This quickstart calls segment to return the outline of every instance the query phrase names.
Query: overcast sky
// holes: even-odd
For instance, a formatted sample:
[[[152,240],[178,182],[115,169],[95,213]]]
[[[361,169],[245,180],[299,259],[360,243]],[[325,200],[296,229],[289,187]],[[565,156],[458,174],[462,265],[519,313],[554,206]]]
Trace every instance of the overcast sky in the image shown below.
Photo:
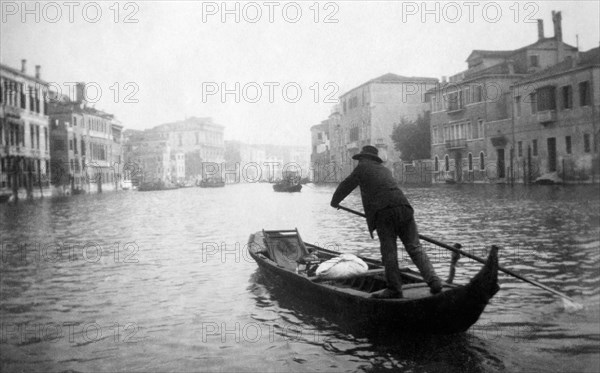
[[[370,79],[389,72],[407,76],[441,77],[455,74],[467,68],[465,60],[473,49],[506,50],[518,48],[537,41],[537,18],[543,19],[547,38],[554,35],[551,10],[562,10],[563,40],[575,46],[578,33],[580,50],[587,50],[599,46],[599,1],[586,1],[427,3],[430,14],[423,14],[422,2],[393,1],[277,2],[228,2],[228,8],[235,11],[223,20],[222,2],[163,1],[75,3],[71,8],[60,1],[53,4],[29,2],[30,14],[24,12],[20,2],[1,1],[2,9],[0,61],[4,64],[20,69],[20,59],[27,59],[28,72],[33,73],[35,65],[42,65],[42,78],[67,94],[70,81],[94,82],[87,92],[94,101],[99,86],[101,94],[94,106],[116,115],[126,128],[142,129],[191,116],[209,116],[226,127],[225,138],[255,143],[310,144],[309,127],[327,118],[337,96]],[[222,87],[234,91],[239,82],[239,104],[233,93],[221,98]],[[258,99],[257,86],[263,95]],[[239,22],[235,18],[237,5]]]

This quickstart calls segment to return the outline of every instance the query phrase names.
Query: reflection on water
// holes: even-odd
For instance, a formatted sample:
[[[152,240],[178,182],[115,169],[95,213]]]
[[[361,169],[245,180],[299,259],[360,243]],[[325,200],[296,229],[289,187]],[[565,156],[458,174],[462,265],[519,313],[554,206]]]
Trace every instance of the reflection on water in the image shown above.
[[[308,185],[298,194],[273,193],[270,184],[250,184],[211,189],[192,188],[168,191],[112,193],[0,205],[1,274],[0,279],[0,367],[2,371],[127,371],[378,371],[402,368],[420,372],[557,371],[598,371],[600,367],[599,341],[600,297],[598,268],[600,259],[600,200],[597,187],[447,185],[427,188],[408,188],[404,191],[413,204],[421,233],[446,242],[463,244],[463,249],[484,257],[490,244],[502,245],[501,264],[574,297],[587,307],[583,312],[567,313],[558,297],[506,275],[500,275],[501,288],[478,322],[467,334],[443,337],[362,338],[342,330],[325,316],[273,288],[243,250],[249,234],[261,229],[298,228],[306,242],[379,259],[378,241],[370,239],[363,219],[328,207],[334,187]],[[448,273],[449,253],[428,245],[428,251],[443,278]],[[480,268],[480,264],[462,257],[455,282],[464,283]],[[359,194],[351,194],[343,204],[362,211]],[[415,268],[401,249],[401,265]]]

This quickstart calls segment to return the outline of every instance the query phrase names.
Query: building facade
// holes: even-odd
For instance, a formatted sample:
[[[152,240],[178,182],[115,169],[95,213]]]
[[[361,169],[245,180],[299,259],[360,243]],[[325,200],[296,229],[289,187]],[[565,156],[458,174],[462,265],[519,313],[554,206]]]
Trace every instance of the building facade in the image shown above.
[[[139,169],[139,176],[137,182],[143,179],[148,182],[165,181],[173,183],[182,183],[196,181],[206,177],[207,172],[213,173],[214,167],[221,167],[225,160],[224,126],[214,123],[211,118],[201,118],[191,117],[182,121],[163,124],[144,131],[128,131],[127,135],[126,158],[129,163],[137,165],[133,168]]]
[[[414,121],[426,108],[426,92],[437,85],[438,80],[434,78],[418,77],[406,77],[389,73],[364,83],[340,96],[339,111],[339,123],[336,119],[338,112],[332,113],[334,120],[330,129],[330,141],[336,144],[331,150],[331,158],[336,164],[336,178],[340,180],[348,175],[354,167],[352,156],[360,151],[363,146],[372,145],[378,148],[380,157],[386,162],[386,166],[393,170],[395,162],[399,162],[401,154],[395,150],[391,135],[395,126],[400,124],[401,120]]]
[[[149,130],[142,131],[132,130],[127,130],[123,133],[124,141],[124,155],[125,163],[123,171],[123,176],[125,180],[131,180],[132,186],[138,186],[144,183],[163,183],[172,180],[172,153],[170,147],[169,142],[164,133],[159,133]]]
[[[311,149],[312,149],[310,158],[311,162],[311,171],[310,179],[314,182],[320,182],[324,179],[327,167],[327,165],[331,162],[330,149],[330,137],[329,132],[331,127],[329,120],[324,120],[319,124],[315,125],[310,128],[311,134]]]
[[[538,40],[533,44],[511,51],[494,51],[474,50],[467,59],[468,69],[451,77],[448,82],[443,81],[440,85],[428,92],[430,96],[433,180],[439,182],[450,181],[463,182],[506,182],[514,180],[516,165],[514,135],[516,111],[521,110],[512,103],[521,100],[526,96],[512,90],[519,81],[526,81],[527,77],[549,68],[566,60],[575,58],[578,52],[576,48],[563,42],[560,12],[553,14],[555,36],[550,38],[544,36],[543,23],[538,19]]]
[[[599,112],[600,108],[600,55],[598,47],[572,58],[568,58],[563,62],[529,76],[513,85],[513,104],[515,108],[514,129],[506,128],[499,129],[502,133],[507,135],[506,145],[515,149],[512,179],[519,182],[528,183],[534,182],[540,178],[544,179],[567,182],[597,182],[600,173],[598,158],[598,132],[600,124]]]
[[[122,181],[122,131],[123,127],[112,115],[87,105],[84,98],[84,83],[77,83],[76,96],[73,100],[65,95],[56,97],[49,101],[49,113],[51,125],[51,145],[52,169],[55,175],[52,182],[57,188],[57,192],[62,194],[86,192],[92,193],[119,189]]]
[[[28,75],[26,67],[26,60],[22,60],[22,65],[20,71],[0,63],[0,196],[2,200],[10,198],[16,199],[27,197],[50,195],[50,168],[49,121],[45,96],[48,89],[48,84],[40,78],[40,66],[36,66],[35,76]]]

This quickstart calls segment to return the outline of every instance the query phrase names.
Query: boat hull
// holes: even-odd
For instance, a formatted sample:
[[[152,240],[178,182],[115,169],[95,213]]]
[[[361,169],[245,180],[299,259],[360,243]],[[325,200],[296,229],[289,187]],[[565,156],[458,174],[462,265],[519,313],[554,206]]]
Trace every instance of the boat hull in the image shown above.
[[[335,322],[360,334],[375,335],[402,333],[450,334],[465,331],[478,320],[489,300],[498,291],[497,278],[497,255],[495,251],[491,253],[487,263],[469,284],[463,286],[447,285],[442,293],[435,295],[428,295],[414,299],[373,299],[368,292],[361,292],[351,288],[339,287],[334,282],[326,283],[317,282],[313,279],[279,267],[274,263],[249,249],[250,254],[263,272],[264,276],[272,285],[281,290],[285,289],[298,300],[311,303],[331,315]],[[405,286],[422,293],[429,290],[423,281]],[[259,243],[251,235],[249,248]],[[407,273],[412,280],[415,276],[414,272]]]
[[[214,188],[225,187],[225,182],[200,182],[199,185],[199,187],[204,188]]]
[[[274,183],[273,188],[275,192],[300,192],[302,188],[302,184],[291,185],[279,184],[275,184]]]

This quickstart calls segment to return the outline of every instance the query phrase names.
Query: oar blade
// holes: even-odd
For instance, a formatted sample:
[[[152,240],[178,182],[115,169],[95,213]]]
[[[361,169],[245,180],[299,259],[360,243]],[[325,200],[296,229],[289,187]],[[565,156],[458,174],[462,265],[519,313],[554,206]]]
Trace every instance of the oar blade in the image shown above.
[[[576,312],[580,311],[584,309],[584,306],[581,304],[570,300],[563,297],[561,297],[565,311],[570,312],[568,313]]]

